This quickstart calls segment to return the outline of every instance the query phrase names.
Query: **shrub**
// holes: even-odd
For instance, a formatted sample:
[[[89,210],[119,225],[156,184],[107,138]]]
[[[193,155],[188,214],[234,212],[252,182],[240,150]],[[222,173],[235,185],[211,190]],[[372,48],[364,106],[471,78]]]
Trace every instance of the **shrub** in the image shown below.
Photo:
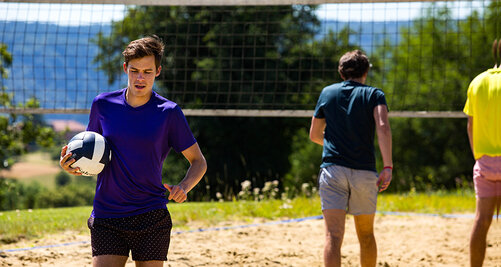
[[[54,190],[43,192],[39,194],[36,203],[36,208],[63,207],[81,206],[88,205],[92,205],[95,192],[93,187],[89,186],[84,186],[73,184],[68,184],[70,185],[63,186]]]
[[[70,183],[71,182],[71,178],[69,174],[68,173],[64,171],[61,171],[56,175],[55,180],[56,186],[59,187],[64,186]]]

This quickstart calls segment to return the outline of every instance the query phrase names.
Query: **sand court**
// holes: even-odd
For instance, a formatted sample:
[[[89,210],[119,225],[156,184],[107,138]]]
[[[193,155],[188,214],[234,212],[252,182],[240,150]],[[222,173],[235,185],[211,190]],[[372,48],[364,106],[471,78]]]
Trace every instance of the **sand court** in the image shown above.
[[[299,222],[265,225],[216,231],[190,232],[182,232],[172,236],[168,259],[164,266],[185,266],[246,266],[298,266],[321,267],[324,239],[324,229],[323,220],[313,219]],[[378,244],[378,266],[469,266],[469,236],[474,219],[468,217],[450,218],[427,216],[398,216],[377,214],[375,224],[375,231]],[[70,243],[76,243],[71,245],[22,251],[0,253],[0,266],[91,266],[90,238],[87,234],[67,233],[49,236],[39,240],[22,242],[0,246],[1,250],[7,249]],[[343,266],[359,266],[359,248],[352,217],[348,217],[346,223],[346,232],[342,248]],[[488,245],[484,267],[501,267],[501,221],[494,220],[489,232]],[[227,222],[217,226],[242,225],[242,223]],[[130,260],[126,266],[136,266]],[[173,228],[173,232],[179,231]]]

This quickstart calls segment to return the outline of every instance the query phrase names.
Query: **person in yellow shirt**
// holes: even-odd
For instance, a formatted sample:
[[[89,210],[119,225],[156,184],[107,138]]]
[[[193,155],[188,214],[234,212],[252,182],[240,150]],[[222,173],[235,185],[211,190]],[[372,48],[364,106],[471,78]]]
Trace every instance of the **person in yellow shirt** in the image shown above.
[[[482,266],[485,257],[487,233],[491,224],[495,209],[497,208],[498,214],[501,203],[501,68],[494,67],[480,74],[473,79],[468,89],[467,98],[463,111],[468,117],[467,130],[471,148],[476,162],[473,169],[473,175],[476,197],[476,214],[473,228],[470,239],[470,260],[471,266]]]

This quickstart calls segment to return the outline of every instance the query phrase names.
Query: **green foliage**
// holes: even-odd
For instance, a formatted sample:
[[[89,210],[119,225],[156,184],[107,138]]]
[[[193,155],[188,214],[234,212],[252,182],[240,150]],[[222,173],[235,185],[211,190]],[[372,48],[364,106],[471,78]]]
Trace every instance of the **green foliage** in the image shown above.
[[[9,114],[9,116],[0,115],[0,145],[3,147],[0,151],[0,169],[9,168],[15,161],[16,157],[26,152],[31,148],[33,150],[39,147],[49,147],[54,145],[57,136],[51,127],[46,125],[41,115],[25,114],[21,116],[13,114]],[[39,106],[39,102],[34,99],[30,99],[24,106],[28,108],[34,108]],[[8,107],[11,105],[10,101],[11,97],[6,94],[4,88],[2,91],[5,95],[8,102],[0,103],[0,106]]]
[[[189,163],[184,157],[181,153],[176,153],[175,151],[171,151],[165,161],[162,170],[163,183],[166,183],[171,185],[179,183],[184,177],[189,167]]]
[[[471,178],[474,161],[469,145],[466,129],[466,121],[462,119],[435,119],[413,118],[395,118],[390,120],[393,131],[394,173],[394,179],[389,190],[403,192],[413,189],[421,191],[426,190],[451,189],[464,187],[464,185],[472,182]]]
[[[319,171],[319,167],[322,161],[322,146],[314,143],[309,140],[308,128],[302,128],[297,131],[296,135],[294,135],[292,143],[292,152],[289,156],[289,160],[291,167],[289,171],[284,177],[283,182],[285,187],[296,192],[301,192],[301,188],[304,184],[308,184],[311,186],[317,186],[317,179]]]
[[[70,183],[71,181],[71,177],[68,173],[64,171],[60,171],[56,176],[55,178],[55,182],[57,187],[64,186]]]
[[[39,183],[32,183],[28,185],[23,184],[14,179],[8,179],[0,178],[0,210],[26,209],[36,207],[37,197],[39,193],[45,190]]]
[[[18,203],[19,203],[18,199],[20,194],[20,191],[23,191],[22,185],[19,184],[16,180],[12,180],[0,178],[0,209],[3,210],[11,210],[17,208]]]
[[[305,127],[305,121],[301,119],[257,118],[232,118],[210,117],[208,118],[190,118],[190,124],[207,160],[208,168],[205,178],[199,186],[195,187],[192,197],[209,193],[211,199],[214,199],[216,193],[219,192],[227,197],[236,195],[240,190],[240,183],[245,180],[251,181],[254,187],[263,187],[266,181],[280,180],[290,167],[287,156],[290,152],[292,136],[298,127]],[[208,185],[211,192],[205,191]]]
[[[4,44],[0,44],[0,77],[5,78],[9,77],[8,76],[8,72],[7,69],[12,63],[12,58],[11,54],[7,51],[7,46]]]
[[[391,61],[383,60],[385,71],[374,75],[374,82],[385,91],[390,109],[397,110],[450,110],[450,107],[456,107],[455,111],[462,109],[466,100],[466,93],[469,83],[475,76],[491,66],[491,61],[485,60],[486,54],[490,54],[490,43],[495,37],[494,25],[501,20],[494,11],[499,3],[492,2],[483,14],[489,23],[483,25],[480,14],[475,11],[465,20],[456,21],[451,18],[451,11],[445,7],[437,8],[433,5],[428,9],[425,16],[415,21],[412,27],[404,30],[400,37],[400,42],[391,49],[377,51],[381,58],[391,56]],[[466,121],[462,119],[395,118],[390,120],[393,134],[394,181],[388,190],[403,192],[412,189],[420,190],[461,188],[470,185],[474,160],[470,151],[466,130]]]
[[[450,106],[461,110],[466,100],[466,90],[472,78],[492,65],[490,61],[485,60],[486,54],[490,54],[490,44],[488,40],[494,40],[495,34],[491,26],[481,27],[482,21],[479,17],[478,13],[474,13],[465,20],[457,21],[451,18],[451,10],[445,7],[439,8],[432,4],[423,17],[416,20],[410,28],[403,28],[398,45],[394,46],[382,46],[376,54],[381,58],[391,57],[391,60],[384,60],[384,71],[375,77],[375,84],[383,88],[387,96],[390,108],[394,110],[450,110]],[[487,22],[493,19],[490,9],[486,9]],[[464,93],[458,93],[459,89]]]
[[[39,208],[62,207],[92,205],[94,196],[95,182],[92,178],[82,178],[78,177],[75,182],[71,182],[53,189],[47,189],[37,182],[26,184],[20,182],[14,179],[8,179],[0,178],[0,210],[28,209]]]
[[[0,145],[2,148],[0,151],[0,169],[6,168],[10,166],[14,163],[14,157],[21,154],[24,150],[24,146],[19,141],[20,137],[18,133],[11,124],[11,118],[4,116],[0,115]]]
[[[57,137],[51,127],[46,126],[41,115],[26,114],[21,116],[21,118],[14,114],[0,114],[0,147],[3,147],[0,151],[0,169],[9,168],[15,161],[15,157],[27,151],[30,145],[34,147],[37,146],[48,147],[54,144],[54,139]],[[8,73],[6,69],[12,62],[12,58],[7,49],[6,45],[0,44],[0,67],[1,79],[6,78]],[[12,99],[14,95],[6,93],[6,88],[2,86],[0,93],[0,107],[10,108],[13,107]],[[32,98],[22,105],[27,108],[35,108],[39,107],[39,103],[36,99]]]
[[[92,205],[94,197],[95,191],[94,193],[95,188],[88,186],[81,186],[72,183],[65,186],[59,187],[54,190],[46,190],[40,193],[37,197],[36,208],[61,207],[70,207],[79,206]]]

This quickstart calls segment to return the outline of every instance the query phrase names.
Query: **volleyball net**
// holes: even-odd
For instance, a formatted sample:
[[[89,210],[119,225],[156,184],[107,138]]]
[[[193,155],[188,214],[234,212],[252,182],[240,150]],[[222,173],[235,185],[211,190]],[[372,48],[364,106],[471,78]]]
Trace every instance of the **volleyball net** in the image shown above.
[[[384,90],[392,116],[413,117],[461,117],[469,82],[477,75],[495,64],[491,51],[492,41],[501,37],[501,5],[499,0],[402,2],[398,1],[329,1],[293,1],[289,0],[255,1],[232,0],[194,1],[74,0],[57,3],[42,0],[13,2],[0,0],[0,42],[12,56],[12,64],[4,67],[9,75],[0,79],[2,90],[11,97],[10,104],[0,106],[0,113],[88,113],[93,99],[98,93],[126,88],[127,80],[122,68],[123,59],[121,53],[129,41],[154,33],[162,38],[166,46],[162,72],[156,81],[154,90],[179,104],[188,116],[253,116],[310,117],[323,87],[342,80],[337,70],[339,57],[349,50],[360,49],[368,53],[372,66],[366,83]]]

